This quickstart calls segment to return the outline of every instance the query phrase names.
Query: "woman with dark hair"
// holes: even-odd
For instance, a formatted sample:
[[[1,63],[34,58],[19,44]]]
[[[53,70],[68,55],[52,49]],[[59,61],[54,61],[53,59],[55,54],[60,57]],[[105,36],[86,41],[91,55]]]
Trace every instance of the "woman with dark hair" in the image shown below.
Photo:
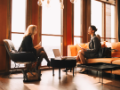
[[[77,57],[77,61],[80,61],[81,64],[86,64],[87,63],[86,58],[88,59],[89,58],[97,58],[98,56],[99,49],[101,48],[100,39],[101,38],[97,38],[99,37],[95,35],[95,33],[97,30],[97,28],[95,26],[91,25],[88,30],[88,33],[91,37],[91,39],[89,43],[89,49],[84,48],[80,47],[81,49],[78,53]],[[80,73],[84,73],[85,71],[85,70],[83,67],[80,72]]]

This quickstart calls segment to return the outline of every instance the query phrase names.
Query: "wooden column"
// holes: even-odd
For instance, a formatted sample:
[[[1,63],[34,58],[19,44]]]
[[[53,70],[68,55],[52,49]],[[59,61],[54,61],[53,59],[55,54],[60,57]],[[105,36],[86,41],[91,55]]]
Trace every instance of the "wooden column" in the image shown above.
[[[70,0],[67,0],[67,45],[71,45],[72,43],[72,2],[71,4]]]
[[[120,41],[118,39],[118,0],[116,0],[115,11],[115,30],[116,34],[115,32],[116,39],[116,42]]]
[[[40,31],[41,33],[42,21],[42,7],[38,6],[37,2],[39,1],[37,0],[27,0],[27,14],[26,18],[27,16],[26,21],[26,29],[29,25],[34,24],[32,25],[37,25],[37,29],[38,31],[36,35],[35,34],[34,42],[33,40],[34,45],[38,44],[41,40],[40,33],[41,35]]]
[[[81,14],[82,20],[82,26],[81,24],[83,33],[83,38],[82,42],[84,43],[89,42],[90,38],[90,37],[87,32],[88,29],[91,24],[91,0],[84,0],[80,1],[82,2],[81,6],[82,4],[82,14],[81,12],[82,16]]]
[[[7,59],[6,55],[6,51],[5,47],[3,43],[3,39],[5,39],[9,37],[9,31],[8,33],[9,29],[7,26],[8,26],[8,16],[9,18],[8,13],[9,13],[8,10],[9,12],[8,7],[9,0],[0,0],[0,13],[1,11],[0,18],[0,72],[4,72],[8,70],[8,67],[6,57]]]
[[[42,26],[42,8],[43,7],[39,6],[38,11],[38,30],[37,39],[38,37],[37,42],[39,43],[42,39],[41,38]]]
[[[32,11],[31,16],[31,24],[36,25],[38,26],[36,27],[40,26],[38,24],[39,19],[38,18],[38,13],[39,15],[38,11],[39,13],[38,9],[39,7],[37,3],[38,0],[32,0],[32,4],[31,8],[32,6],[31,11],[32,9],[31,13]],[[38,39],[39,33],[37,33],[34,38],[34,42],[33,40],[34,45],[38,44]]]
[[[72,14],[72,2],[71,4],[70,0],[64,0],[64,4],[63,15],[63,51],[64,49],[63,55],[66,56],[67,54],[67,45],[71,45],[73,41],[72,40],[72,31],[73,27],[71,26],[73,25],[72,22],[73,24],[72,19],[73,21]]]

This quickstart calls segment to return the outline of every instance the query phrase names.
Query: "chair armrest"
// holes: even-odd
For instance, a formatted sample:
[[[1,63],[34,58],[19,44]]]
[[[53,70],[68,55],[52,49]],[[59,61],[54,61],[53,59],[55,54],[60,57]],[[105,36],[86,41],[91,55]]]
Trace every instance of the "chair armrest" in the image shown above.
[[[27,52],[12,52],[11,55],[10,55],[12,60],[16,62],[33,62],[37,59],[36,58],[34,54],[35,53]]]
[[[119,50],[115,49],[111,49],[111,51],[117,52]]]
[[[76,45],[68,45],[67,48],[67,56],[76,56],[77,54],[77,49]]]

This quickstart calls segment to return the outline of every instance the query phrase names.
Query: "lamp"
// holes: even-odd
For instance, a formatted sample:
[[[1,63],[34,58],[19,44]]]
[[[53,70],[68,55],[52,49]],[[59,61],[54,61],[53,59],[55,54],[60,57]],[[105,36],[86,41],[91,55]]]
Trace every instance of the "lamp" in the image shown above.
[[[78,0],[70,0],[71,3],[74,3]]]
[[[42,6],[42,1],[45,1],[43,0],[38,0],[37,4],[40,6]]]
[[[64,8],[63,0],[60,0],[61,8],[61,9],[65,9]],[[39,6],[42,6],[42,2],[45,0],[38,0],[38,2],[37,2]],[[71,3],[74,3],[78,0],[70,0]],[[50,3],[50,0],[47,0],[47,5],[51,4]]]
[[[63,0],[60,0],[61,5],[61,9],[64,9]]]

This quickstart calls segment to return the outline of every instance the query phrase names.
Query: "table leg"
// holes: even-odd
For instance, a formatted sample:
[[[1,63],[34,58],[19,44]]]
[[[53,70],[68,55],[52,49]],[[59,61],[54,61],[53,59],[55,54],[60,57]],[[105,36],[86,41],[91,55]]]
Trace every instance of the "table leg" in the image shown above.
[[[99,72],[98,74],[99,71],[96,72],[96,78],[98,76],[99,78]]]
[[[103,71],[101,71],[101,77],[99,73],[98,74],[99,78],[99,82],[97,83],[101,83],[103,86]]]
[[[73,78],[74,76],[74,66],[73,68]]]
[[[66,76],[67,74],[67,67],[66,69]]]
[[[59,79],[61,79],[61,68],[59,68]]]
[[[53,69],[53,77],[55,75],[54,72],[54,66]]]
[[[103,69],[102,71],[102,82],[101,82],[103,86]]]

